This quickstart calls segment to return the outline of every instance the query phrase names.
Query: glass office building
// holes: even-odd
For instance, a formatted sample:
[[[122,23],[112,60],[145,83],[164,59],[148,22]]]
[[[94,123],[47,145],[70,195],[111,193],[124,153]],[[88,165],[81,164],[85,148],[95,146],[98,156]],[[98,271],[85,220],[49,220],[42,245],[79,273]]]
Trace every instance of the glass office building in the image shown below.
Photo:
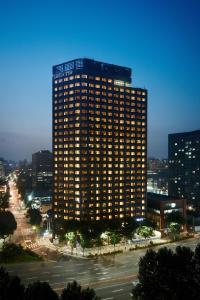
[[[94,220],[132,217],[141,218],[145,217],[146,203],[147,135],[147,90],[131,87],[131,69],[84,58],[71,61],[53,67],[53,144],[54,166],[53,211],[55,219],[78,220]]]

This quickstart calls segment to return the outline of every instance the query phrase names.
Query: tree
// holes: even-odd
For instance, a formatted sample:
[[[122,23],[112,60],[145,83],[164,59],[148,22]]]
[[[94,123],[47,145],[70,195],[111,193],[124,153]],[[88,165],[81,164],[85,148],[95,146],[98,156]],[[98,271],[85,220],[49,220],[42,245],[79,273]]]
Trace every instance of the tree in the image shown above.
[[[89,288],[89,287],[85,289],[82,289],[80,285],[75,281],[71,282],[73,283],[68,283],[67,288],[65,288],[62,292],[61,296],[61,300],[99,300],[100,298],[96,296],[95,292],[94,290]]]
[[[99,236],[95,239],[95,243],[98,248],[99,246],[100,253],[101,255],[101,247],[103,244],[103,242],[101,236]]]
[[[50,286],[47,282],[41,282],[39,281],[28,285],[27,289],[25,291],[24,300],[42,300],[46,299],[51,300],[57,300],[59,299],[57,294]]]
[[[154,235],[153,228],[151,227],[144,226],[140,226],[136,231],[137,234],[145,238],[145,239]]]
[[[34,252],[29,249],[25,249],[20,245],[19,245],[12,243],[4,243],[0,253],[0,262],[3,263],[7,263],[24,261],[33,260],[41,260],[40,256]]]
[[[173,240],[177,240],[179,237],[181,229],[181,225],[177,223],[171,222],[168,227],[168,231],[169,237]]]
[[[66,236],[67,241],[69,241],[71,248],[71,254],[73,254],[73,248],[76,247],[77,236],[76,233],[72,232],[68,232],[65,236]]]
[[[111,232],[110,235],[110,242],[114,247],[114,251],[115,249],[115,245],[121,241],[121,237],[119,233],[115,232]]]
[[[133,296],[133,299],[148,300],[148,299],[161,300],[159,299],[166,300],[199,299],[200,287],[200,279],[197,275],[197,266],[200,259],[200,247],[194,252],[188,247],[177,247],[175,252],[165,247],[158,250],[158,252],[151,249],[147,251],[145,255],[140,259],[139,266],[139,274],[138,276],[139,282],[132,292]]]
[[[135,219],[131,218],[126,218],[123,223],[121,228],[121,232],[123,236],[127,239],[132,239],[134,232],[138,226],[137,221],[136,223]]]
[[[40,225],[42,221],[42,217],[39,210],[38,209],[34,209],[30,208],[27,213],[28,215],[30,224],[34,226],[38,226]]]
[[[86,248],[90,247],[91,243],[90,236],[85,233],[81,233],[80,236],[80,244],[83,250],[83,257],[84,255],[85,248]]]
[[[8,208],[9,208],[9,198],[10,196],[8,192],[4,193],[0,192],[0,210],[4,210]]]
[[[17,223],[13,214],[9,211],[0,211],[0,238],[2,238],[4,239],[11,234],[17,229]]]
[[[6,272],[4,268],[1,267],[0,270],[0,299],[3,300],[11,300],[16,299],[14,300],[19,300],[23,299],[24,295],[24,287],[21,283],[20,279],[18,276],[14,276],[12,277]]]

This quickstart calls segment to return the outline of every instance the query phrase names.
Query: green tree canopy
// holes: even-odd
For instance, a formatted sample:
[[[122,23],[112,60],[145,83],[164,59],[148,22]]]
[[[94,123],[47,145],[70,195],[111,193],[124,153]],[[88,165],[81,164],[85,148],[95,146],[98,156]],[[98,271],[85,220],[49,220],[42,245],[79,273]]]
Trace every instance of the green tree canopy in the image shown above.
[[[6,272],[4,268],[1,267],[0,270],[0,299],[3,300],[14,300],[12,299],[18,300],[22,300],[24,295],[24,286],[22,285],[20,280],[19,277],[15,276],[11,276]]]
[[[139,226],[136,231],[137,234],[145,238],[146,238],[150,237],[154,235],[153,229],[152,227],[144,226]]]
[[[0,211],[0,238],[2,238],[4,239],[11,234],[17,229],[17,223],[13,214],[9,211]]]
[[[132,239],[134,233],[138,226],[138,223],[136,222],[134,218],[126,218],[123,223],[121,228],[121,232],[123,236],[124,236],[128,239]]]
[[[82,288],[76,281],[71,282],[73,283],[68,283],[67,288],[65,288],[62,292],[61,296],[61,300],[100,300],[100,298],[96,296],[96,294],[94,290],[89,288],[83,289]]]
[[[0,210],[4,210],[8,208],[9,208],[9,198],[10,196],[8,192],[4,193],[0,192]]]
[[[145,255],[140,259],[139,266],[139,276],[138,274],[139,283],[133,290],[133,299],[147,300],[151,299],[158,300],[169,300],[195,299],[199,299],[200,289],[199,263],[200,261],[200,246],[196,247],[195,253],[189,248],[180,246],[176,248],[175,252],[165,247],[158,250],[158,252],[151,249],[147,251]]]
[[[181,225],[178,223],[171,222],[170,224],[169,222],[168,229],[168,233],[169,237],[173,240],[177,240],[179,238],[181,230]]]
[[[57,300],[59,299],[57,294],[50,286],[47,282],[41,282],[39,281],[28,285],[27,289],[25,291],[24,300]]]
[[[30,224],[33,225],[38,226],[40,225],[42,221],[42,217],[39,210],[38,209],[34,209],[30,208],[27,212],[29,219]]]

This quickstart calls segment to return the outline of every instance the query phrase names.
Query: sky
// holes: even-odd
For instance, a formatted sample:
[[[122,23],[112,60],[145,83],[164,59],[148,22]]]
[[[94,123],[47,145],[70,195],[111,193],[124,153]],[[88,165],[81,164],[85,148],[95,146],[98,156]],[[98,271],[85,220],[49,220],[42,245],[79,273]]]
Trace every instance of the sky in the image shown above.
[[[52,66],[76,58],[86,57],[110,63],[131,67],[133,74],[133,86],[148,88],[148,155],[161,158],[167,157],[168,133],[180,132],[200,129],[200,4],[200,0],[123,0],[78,0],[74,1],[64,0],[32,0],[26,1],[16,0],[4,1],[0,0],[0,157],[7,159],[21,160],[25,158],[31,160],[31,154],[42,149],[51,149],[52,115],[52,98],[51,94],[52,72]]]

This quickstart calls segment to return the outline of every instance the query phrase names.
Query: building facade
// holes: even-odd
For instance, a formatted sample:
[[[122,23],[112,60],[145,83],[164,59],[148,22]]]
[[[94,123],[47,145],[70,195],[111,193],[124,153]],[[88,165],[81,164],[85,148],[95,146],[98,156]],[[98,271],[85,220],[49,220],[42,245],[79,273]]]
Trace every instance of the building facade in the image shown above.
[[[195,131],[182,133],[170,134],[168,140],[169,169],[169,189],[168,193],[172,196],[182,198],[186,198],[188,202],[188,205],[193,207],[200,206],[200,130]]]
[[[140,218],[145,217],[146,201],[146,177],[147,155],[147,93],[145,89],[131,87],[131,69],[88,59],[77,59],[53,67],[53,140],[54,174],[53,203],[54,217],[58,219],[95,220],[121,218],[128,216]]]
[[[53,156],[51,152],[47,150],[42,150],[37,152],[32,155],[32,174],[33,190],[42,191],[52,191],[53,173]]]
[[[187,211],[186,199],[182,199],[154,193],[149,193],[148,191],[147,196],[147,215],[148,219],[149,219],[156,223],[157,226],[162,233],[166,227],[167,227],[165,219],[167,214],[174,212],[178,212],[182,215],[185,220],[186,218],[186,209]],[[184,225],[184,230],[186,230],[186,228]]]

